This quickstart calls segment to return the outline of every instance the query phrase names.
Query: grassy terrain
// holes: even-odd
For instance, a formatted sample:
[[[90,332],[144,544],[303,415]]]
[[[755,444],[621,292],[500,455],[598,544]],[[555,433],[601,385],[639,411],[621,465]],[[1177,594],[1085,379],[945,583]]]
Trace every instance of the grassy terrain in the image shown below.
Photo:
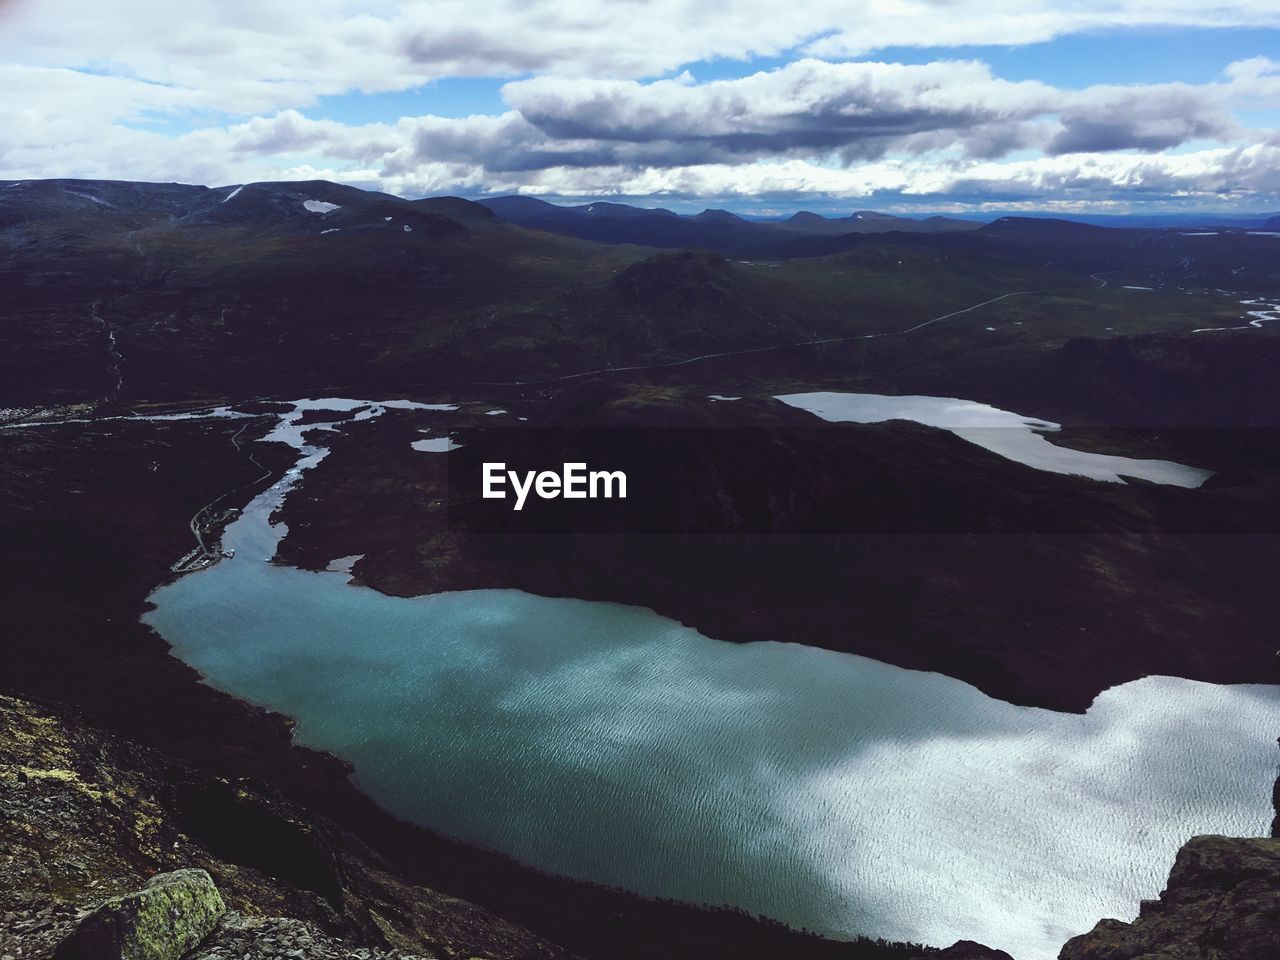
[[[1080,337],[1110,338],[1223,325],[1239,315],[1233,294],[1127,291],[1113,271],[1105,288],[1082,270],[1127,255],[1134,273],[1168,261],[1189,239],[1160,237],[1138,244],[1126,232],[1088,229],[1065,244],[1056,234],[980,230],[953,236],[890,234],[859,238],[857,246],[828,256],[772,262],[724,259],[714,254],[594,243],[503,224],[482,207],[459,200],[410,202],[320,183],[254,186],[229,201],[202,188],[175,188],[151,197],[137,189],[103,193],[114,206],[67,200],[75,195],[49,184],[24,206],[6,191],[0,211],[0,282],[12,292],[0,334],[0,405],[292,395],[323,390],[536,379],[821,339],[890,333],[1010,292],[1025,292],[876,348],[887,357],[886,376],[912,356],[941,358],[998,348],[1006,361]],[[303,197],[322,197],[340,206],[320,216],[302,209]],[[1253,241],[1223,238],[1228,261]],[[124,382],[116,398],[112,332]],[[781,354],[767,371],[786,376],[791,360]]]

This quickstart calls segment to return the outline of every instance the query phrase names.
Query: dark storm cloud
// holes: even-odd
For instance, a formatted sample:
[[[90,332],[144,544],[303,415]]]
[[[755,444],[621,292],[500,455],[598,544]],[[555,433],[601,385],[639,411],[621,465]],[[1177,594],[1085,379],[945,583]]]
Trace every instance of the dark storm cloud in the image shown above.
[[[622,81],[567,81],[546,77],[507,85],[503,94],[522,116],[550,138],[618,144],[618,157],[627,155],[623,143],[648,162],[662,163],[662,153],[675,153],[681,162],[732,162],[755,156],[839,153],[851,159],[875,159],[894,149],[927,149],[956,145],[977,156],[989,155],[995,143],[1024,146],[1027,138],[1017,124],[1044,112],[1052,90],[1036,83],[1011,84],[992,77],[985,64],[951,62],[913,66],[873,63],[833,64],[805,59],[772,72],[696,86],[683,78],[646,84]],[[642,144],[656,149],[636,150]]]
[[[1092,94],[1086,91],[1083,103],[1064,110],[1058,115],[1063,129],[1047,144],[1047,152],[1053,154],[1123,150],[1159,151],[1199,139],[1227,140],[1238,133],[1238,124],[1225,110],[1219,98],[1209,89],[1172,85]]]
[[[973,159],[994,159],[1025,148],[1044,148],[1052,154],[1121,150],[1158,151],[1200,139],[1227,140],[1240,132],[1223,103],[1223,87],[1175,84],[1062,91],[1037,82],[1008,82],[993,76],[984,63],[953,61],[916,65],[873,63],[829,63],[805,59],[771,72],[699,85],[685,77],[654,82],[570,80],[546,76],[506,85],[503,95],[524,119],[550,141],[598,145],[597,149],[573,151],[591,159],[603,153],[617,163],[674,166],[695,163],[732,163],[757,158],[825,154],[853,163],[875,160],[894,153],[914,155],[951,149]]]

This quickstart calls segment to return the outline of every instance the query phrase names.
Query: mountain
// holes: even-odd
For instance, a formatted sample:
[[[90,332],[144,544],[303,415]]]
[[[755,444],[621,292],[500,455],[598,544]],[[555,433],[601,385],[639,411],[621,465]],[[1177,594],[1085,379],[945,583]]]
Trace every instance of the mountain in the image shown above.
[[[0,184],[0,280],[7,292],[0,371],[0,404],[218,396],[270,382],[280,390],[307,390],[324,385],[515,379],[807,340],[921,320],[1015,290],[1100,285],[1112,292],[1127,285],[1265,290],[1280,278],[1273,240],[1234,232],[1208,235],[1095,227],[1064,220],[1010,217],[966,231],[880,230],[922,223],[866,211],[838,220],[798,213],[791,226],[747,221],[723,210],[690,217],[607,202],[564,208],[525,196],[475,202],[455,197],[410,200],[323,181],[256,183],[218,187],[54,179]],[[709,250],[716,260],[654,260],[643,274],[624,272],[663,249]],[[1162,304],[1157,313],[1200,308],[1187,301]],[[1185,328],[1237,323],[1238,313]],[[657,292],[664,282],[680,293],[663,301]]]
[[[676,214],[669,210],[634,207],[629,205],[602,201],[573,206],[560,206],[536,198],[521,196],[510,196],[478,201],[501,218],[510,222],[528,225],[536,220],[557,223],[589,219],[604,219],[631,220],[655,217],[664,218],[677,218]]]
[[[622,204],[604,202],[575,206],[560,206],[529,197],[503,197],[478,201],[507,223],[591,241],[616,244],[623,243],[665,248],[696,247],[727,254],[743,254],[780,239],[772,230],[733,216],[681,217],[667,210],[638,208]]]
[[[411,205],[416,209],[445,216],[462,223],[478,222],[483,223],[494,222],[499,218],[488,208],[473,201],[457,197],[448,196],[428,198],[412,201]]]
[[[403,378],[443,362],[434,375],[456,374],[457,340],[470,341],[485,304],[529,304],[574,282],[602,282],[636,258],[635,253],[537,234],[503,223],[482,206],[455,197],[412,201],[326,182],[262,183],[216,188],[89,181],[46,181],[0,185],[0,285],[9,291],[0,360],[0,404],[40,398],[53,403],[118,397],[111,349],[125,357],[123,395],[166,394],[176,397],[270,382],[278,386],[335,383],[351,377],[353,358],[366,360],[360,378]]]
[[[311,232],[319,223],[329,227],[336,218],[351,224],[363,221],[370,223],[375,212],[412,211],[412,202],[389,195],[325,181],[264,182],[218,187],[91,180],[0,181],[0,230],[26,225],[61,226],[74,231],[67,239],[87,240],[116,226],[127,226],[136,230],[164,227],[220,225],[247,225],[290,232]]]
[[[1044,236],[1065,234],[1077,237],[1086,236],[1097,237],[1105,235],[1108,229],[1065,219],[1049,218],[1011,217],[1000,217],[979,229],[987,234]]]
[[[1099,226],[1061,218],[1005,216],[968,233],[917,234],[899,241],[917,247],[962,254],[980,252],[1009,261],[1023,261],[1093,276],[1094,283],[1160,289],[1205,289],[1270,291],[1280,282],[1280,261],[1266,245],[1269,240],[1241,231],[1187,231],[1179,229],[1137,229]]]
[[[691,218],[696,221],[715,221],[739,224],[745,224],[749,222],[730,211],[715,209],[707,209]]]
[[[1032,218],[1046,218],[1067,219],[1077,222],[1100,226],[1127,229],[1221,228],[1232,229],[1259,229],[1264,222],[1275,214],[1266,212],[1237,214],[1205,213],[1191,212],[1162,214],[1155,213],[1104,214],[1076,213],[1063,218],[1060,214],[1042,215],[1033,213],[1015,214]]]
[[[826,235],[839,235],[852,233],[915,232],[927,233],[976,230],[982,225],[977,222],[935,216],[919,219],[901,217],[874,211],[857,211],[845,218],[829,218],[807,211],[797,213],[785,220],[771,224],[779,229]]]
[[[778,225],[784,228],[795,229],[820,229],[827,223],[827,219],[815,213],[807,211],[799,211]]]
[[[801,211],[784,218],[742,217],[723,210],[709,210],[684,218],[667,210],[654,210],[614,203],[561,206],[531,197],[511,196],[479,200],[508,222],[563,232],[567,230],[566,224],[591,207],[615,209],[613,217],[655,215],[695,221],[719,220],[744,224],[766,226],[781,231],[816,235],[839,236],[853,233],[904,232],[929,234],[973,231],[995,218],[1071,222],[1118,229],[1158,229],[1165,230],[1203,228],[1238,230],[1276,229],[1280,216],[1266,213],[1233,215],[1207,213],[1143,214],[1139,213],[1105,215],[1082,213],[1068,216],[1028,213],[992,214],[989,218],[940,216],[904,217],[871,210],[858,210],[846,217],[828,217],[809,211]],[[606,242],[633,242],[627,237],[595,236]],[[717,252],[732,253],[732,249],[724,248]]]
[[[475,203],[455,196],[410,200],[323,181],[218,186],[55,180],[0,183],[0,281],[7,293],[0,357],[0,404],[12,406],[260,394],[263,384],[296,394],[331,386],[516,380],[892,329],[1019,290],[1090,287],[1119,291],[1127,285],[1265,290],[1280,278],[1273,240],[1235,232],[1209,235],[1109,229],[1060,220],[1018,217],[963,231],[823,232],[858,224],[900,226],[920,223],[865,211],[834,222],[809,212],[793,218],[800,228],[744,220],[722,210],[690,217],[607,202],[568,208],[521,196]],[[1202,323],[1191,315],[1206,304],[1185,298],[1149,304],[1149,312],[1111,324],[1142,331],[1172,315],[1186,316],[1183,329],[1238,323],[1238,314],[1219,304]],[[679,248],[708,250],[707,259],[654,255]],[[1102,316],[1092,303],[1072,330],[1096,330],[1084,318]]]
[[[613,278],[655,251],[554,236],[501,221],[490,206],[450,196],[412,201],[323,181],[246,184],[217,187],[68,180],[0,184],[0,282],[9,292],[0,361],[0,403],[66,403],[145,396],[191,397],[259,389],[262,383],[299,391],[337,383],[512,378],[524,371],[603,366],[620,352],[629,358],[665,355],[682,343],[753,345],[832,329],[839,305],[814,306],[811,294],[757,275],[748,278],[721,261],[710,273],[678,282],[684,294],[656,324],[600,323],[600,317],[658,313],[648,298],[629,301]],[[497,207],[524,211],[540,227],[548,215],[577,223],[570,233],[614,235],[620,230],[649,246],[725,247],[763,237],[774,254],[825,253],[846,246],[839,238],[793,237],[731,217],[687,218],[610,203],[563,209],[532,198],[511,198]],[[733,276],[734,296],[717,302],[718,275]],[[683,328],[676,318],[691,318],[694,309],[702,319]],[[652,272],[673,269],[656,261]]]
[[[707,210],[692,216],[682,216],[665,209],[650,209],[608,202],[563,207],[534,198],[512,196],[478,201],[509,223],[604,243],[629,243],[668,248],[699,247],[729,256],[772,258],[821,255],[838,251],[857,241],[857,234],[891,232],[928,233],[976,230],[979,223],[938,217],[919,220],[860,210],[846,218],[831,219],[803,210],[782,221],[748,220],[724,210]]]

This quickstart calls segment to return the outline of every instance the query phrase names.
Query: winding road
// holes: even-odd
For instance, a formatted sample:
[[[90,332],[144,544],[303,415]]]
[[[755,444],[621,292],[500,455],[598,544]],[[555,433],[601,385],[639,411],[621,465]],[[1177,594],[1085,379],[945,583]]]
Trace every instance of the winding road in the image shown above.
[[[1050,288],[1009,292],[899,330],[816,339],[784,344],[705,354],[680,360],[619,367],[609,367],[542,379],[515,381],[474,381],[463,383],[448,383],[435,385],[452,387],[467,386],[493,386],[500,387],[548,385],[598,375],[674,368],[703,361],[814,346],[862,340],[871,340],[908,334],[948,319],[974,311],[986,306],[1012,297],[1051,292]]]
[[[231,437],[231,442],[237,452],[245,454],[254,465],[264,470],[263,474],[241,485],[226,491],[213,500],[199,508],[190,519],[189,527],[198,545],[170,567],[172,572],[180,574],[191,572],[211,565],[221,556],[219,548],[211,548],[205,543],[202,526],[209,518],[209,511],[219,503],[232,494],[258,484],[272,476],[272,471],[257,460],[252,453],[244,449],[240,443],[240,437],[249,426],[247,422]]]

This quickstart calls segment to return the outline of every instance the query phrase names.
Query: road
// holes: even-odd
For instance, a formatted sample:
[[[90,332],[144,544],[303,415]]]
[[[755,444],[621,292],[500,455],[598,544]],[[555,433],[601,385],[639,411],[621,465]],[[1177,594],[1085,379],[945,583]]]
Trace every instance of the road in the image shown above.
[[[594,376],[620,373],[674,368],[704,361],[837,343],[877,339],[908,334],[948,319],[974,311],[991,304],[1013,297],[1050,292],[1048,289],[1008,292],[962,309],[945,314],[900,330],[816,339],[777,345],[705,354],[681,360],[619,367],[609,367],[543,379],[501,382],[478,382],[441,384],[438,386],[493,386],[500,387],[549,385]]]
[[[189,522],[189,527],[197,543],[195,548],[171,566],[171,572],[181,574],[204,568],[217,561],[221,555],[220,548],[212,549],[205,543],[202,526],[209,518],[209,511],[219,503],[232,494],[260,483],[272,476],[272,471],[261,464],[251,453],[242,448],[239,439],[250,424],[246,423],[232,436],[231,441],[237,453],[244,453],[252,463],[264,471],[262,475],[239,486],[225,492],[201,507],[194,513]]]

